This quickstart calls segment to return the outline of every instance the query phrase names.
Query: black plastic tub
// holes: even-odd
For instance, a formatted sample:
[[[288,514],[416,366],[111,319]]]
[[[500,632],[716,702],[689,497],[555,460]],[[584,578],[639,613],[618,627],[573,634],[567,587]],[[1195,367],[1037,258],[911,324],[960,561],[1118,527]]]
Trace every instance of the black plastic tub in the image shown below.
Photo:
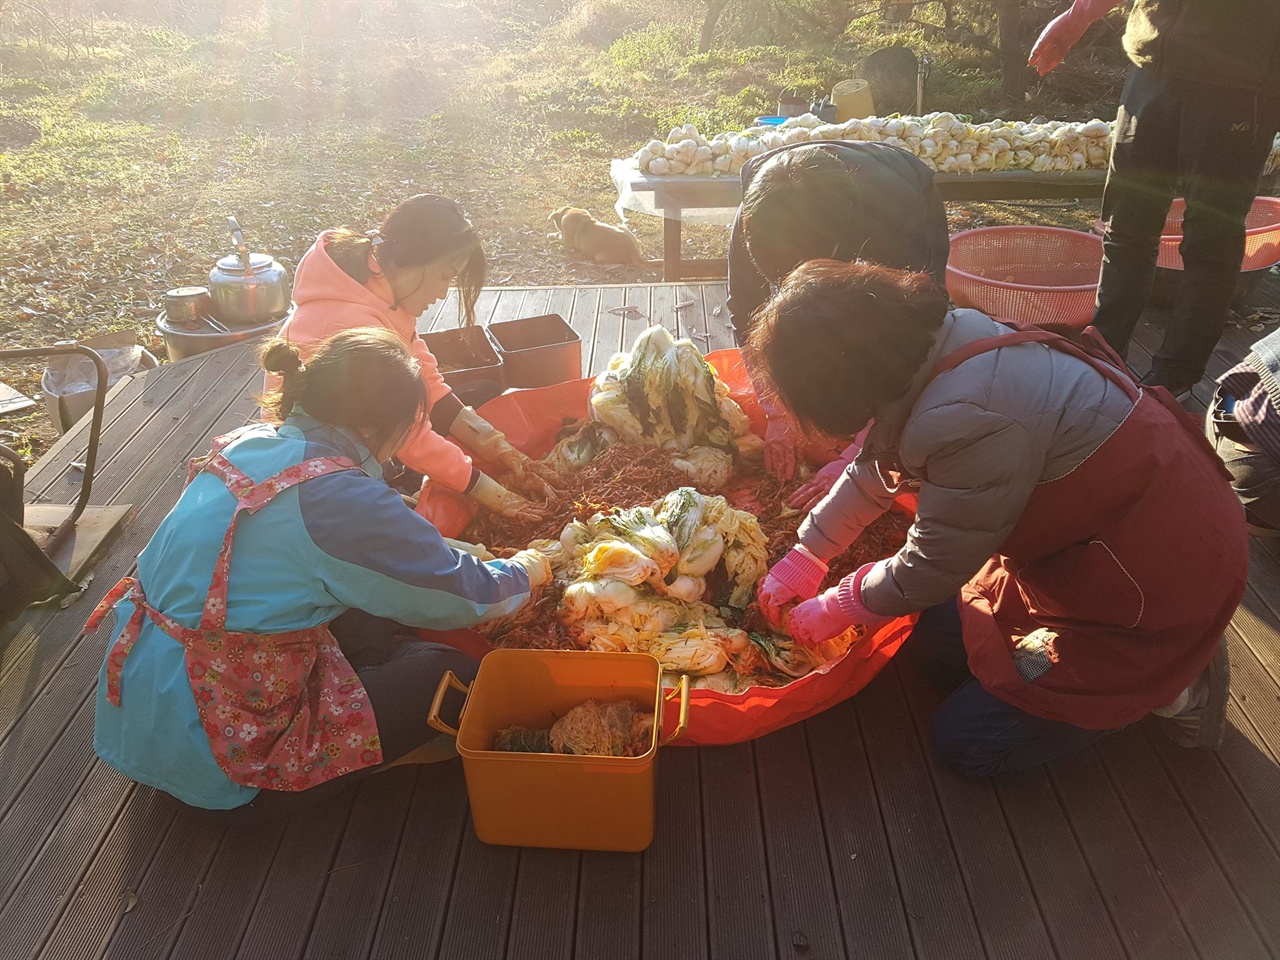
[[[579,336],[559,314],[550,314],[535,317],[490,323],[486,329],[504,365],[508,387],[537,388],[577,379],[582,377],[581,341]]]
[[[507,386],[503,360],[498,355],[481,327],[469,327],[430,332],[421,335],[428,350],[434,357],[445,382],[454,388],[484,381],[491,382],[499,387],[499,392]]]

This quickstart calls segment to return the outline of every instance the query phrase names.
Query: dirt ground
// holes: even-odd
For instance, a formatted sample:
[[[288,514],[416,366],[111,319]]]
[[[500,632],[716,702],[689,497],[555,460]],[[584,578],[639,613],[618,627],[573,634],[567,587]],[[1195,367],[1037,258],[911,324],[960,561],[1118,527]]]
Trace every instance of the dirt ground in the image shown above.
[[[79,15],[64,3],[39,21],[0,6],[0,346],[31,346],[129,328],[162,360],[166,355],[154,325],[166,288],[204,281],[215,259],[231,249],[224,219],[236,215],[252,248],[269,251],[291,270],[321,229],[341,225],[370,229],[400,200],[419,191],[446,194],[463,202],[485,241],[491,285],[626,283],[660,280],[658,269],[594,264],[567,254],[549,233],[548,212],[566,203],[583,206],[614,222],[609,163],[675,122],[693,121],[709,132],[740,127],[768,106],[783,85],[828,89],[859,53],[897,41],[930,49],[935,63],[928,107],[1014,115],[1110,116],[1120,68],[1094,55],[1020,104],[1001,102],[991,53],[860,20],[821,43],[750,43],[750,23],[727,19],[722,40],[709,55],[695,54],[698,20],[684,7],[659,3],[643,17],[618,0],[534,4],[526,0],[290,4],[279,0],[240,0],[210,21],[212,5],[187,5],[189,23]],[[950,212],[952,229],[998,222],[1042,222],[1087,227],[1097,213],[1094,204],[955,205]],[[40,405],[34,413],[0,420],[0,440],[35,459],[57,436]],[[727,230],[696,225],[686,230],[686,256],[724,256]],[[6,365],[0,379],[37,399],[42,364]],[[637,214],[630,220],[648,257],[661,256],[661,223]],[[921,16],[942,16],[937,4],[920,4]]]

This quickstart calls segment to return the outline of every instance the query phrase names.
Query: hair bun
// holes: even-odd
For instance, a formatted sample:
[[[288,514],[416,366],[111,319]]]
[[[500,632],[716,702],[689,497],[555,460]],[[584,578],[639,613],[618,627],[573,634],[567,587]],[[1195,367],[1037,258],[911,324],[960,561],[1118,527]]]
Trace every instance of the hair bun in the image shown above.
[[[295,346],[286,340],[277,338],[270,341],[263,347],[261,354],[261,364],[266,371],[283,376],[289,375],[302,370],[303,366],[301,358]]]

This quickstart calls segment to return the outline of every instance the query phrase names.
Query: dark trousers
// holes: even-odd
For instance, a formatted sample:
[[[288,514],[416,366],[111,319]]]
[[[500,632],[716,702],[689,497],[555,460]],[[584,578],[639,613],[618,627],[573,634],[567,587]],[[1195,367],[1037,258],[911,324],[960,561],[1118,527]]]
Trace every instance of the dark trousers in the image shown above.
[[[1246,520],[1255,527],[1280,531],[1280,463],[1251,442],[1234,417],[1223,409],[1224,400],[1219,390],[1215,395],[1206,416],[1206,434],[1232,476],[1232,487],[1245,509]]]
[[[1197,383],[1221,334],[1236,285],[1244,249],[1245,222],[1280,120],[1280,96],[1265,97],[1227,88],[1203,85],[1185,86],[1162,80],[1154,70],[1134,67],[1128,74],[1117,116],[1115,138],[1103,200],[1102,218],[1107,227],[1094,324],[1123,357],[1153,285],[1161,231],[1174,196],[1179,192],[1187,201],[1180,252],[1185,265],[1178,297],[1162,343],[1153,360],[1150,381],[1178,389]]]
[[[367,693],[382,744],[383,764],[350,773],[301,792],[261,790],[251,803],[226,811],[199,810],[200,816],[233,825],[255,823],[288,816],[332,798],[365,777],[441,734],[426,724],[431,702],[444,671],[451,670],[466,684],[474,678],[479,662],[452,647],[421,641],[396,622],[353,609],[334,620],[330,627],[343,653],[359,677]],[[456,728],[462,698],[451,690],[442,711],[442,719]]]
[[[934,713],[930,723],[930,741],[938,756],[959,772],[971,776],[985,776],[1030,768],[1083,748],[1111,731],[1091,730],[1031,715],[987,692],[968,670],[957,600],[953,599],[923,612],[903,648],[927,679],[943,689],[953,691]]]

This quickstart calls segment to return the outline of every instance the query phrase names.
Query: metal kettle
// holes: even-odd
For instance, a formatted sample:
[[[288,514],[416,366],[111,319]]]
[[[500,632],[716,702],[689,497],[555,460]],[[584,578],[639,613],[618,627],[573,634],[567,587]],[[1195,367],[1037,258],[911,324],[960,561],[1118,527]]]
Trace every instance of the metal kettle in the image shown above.
[[[210,273],[208,286],[216,319],[231,325],[250,326],[286,316],[290,308],[291,292],[285,268],[266,252],[251,253],[243,238],[242,232],[235,217],[227,217],[228,226],[235,245],[235,253],[219,259]]]

